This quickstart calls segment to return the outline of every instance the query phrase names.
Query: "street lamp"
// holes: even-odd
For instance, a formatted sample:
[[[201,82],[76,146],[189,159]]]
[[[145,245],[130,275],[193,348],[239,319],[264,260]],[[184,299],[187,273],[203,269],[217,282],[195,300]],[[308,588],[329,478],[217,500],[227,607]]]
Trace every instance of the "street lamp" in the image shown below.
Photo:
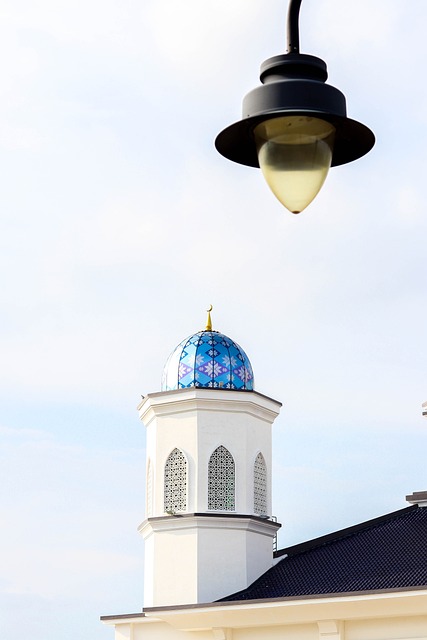
[[[364,125],[347,117],[345,96],[337,89],[325,83],[328,74],[326,63],[318,57],[299,53],[299,11],[302,0],[290,0],[287,19],[288,53],[268,58],[261,66],[260,80],[262,84],[244,97],[242,120],[231,125],[222,131],[215,140],[216,149],[228,159],[247,166],[260,167],[270,188],[281,203],[293,213],[299,213],[313,200],[323,185],[330,167],[347,163],[357,159],[369,152],[376,140],[372,131]]]

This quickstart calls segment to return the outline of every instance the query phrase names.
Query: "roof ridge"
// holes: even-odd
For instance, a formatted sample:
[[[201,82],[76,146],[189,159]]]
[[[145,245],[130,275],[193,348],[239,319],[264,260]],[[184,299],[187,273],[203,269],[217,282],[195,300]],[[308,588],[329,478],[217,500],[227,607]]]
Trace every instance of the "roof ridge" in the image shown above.
[[[329,533],[307,541],[279,550],[274,553],[274,558],[289,557],[311,550],[324,545],[350,536],[360,531],[370,529],[390,520],[392,520],[412,511],[419,508],[417,504],[401,509],[366,521],[334,532]]]

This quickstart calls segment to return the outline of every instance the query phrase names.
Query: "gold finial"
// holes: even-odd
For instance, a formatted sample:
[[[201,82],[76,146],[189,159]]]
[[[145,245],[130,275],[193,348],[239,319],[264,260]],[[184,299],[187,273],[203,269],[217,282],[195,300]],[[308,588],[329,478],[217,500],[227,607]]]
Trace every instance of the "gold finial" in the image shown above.
[[[210,315],[213,308],[212,303],[207,310],[207,319],[205,331],[212,331],[212,324],[211,315]]]

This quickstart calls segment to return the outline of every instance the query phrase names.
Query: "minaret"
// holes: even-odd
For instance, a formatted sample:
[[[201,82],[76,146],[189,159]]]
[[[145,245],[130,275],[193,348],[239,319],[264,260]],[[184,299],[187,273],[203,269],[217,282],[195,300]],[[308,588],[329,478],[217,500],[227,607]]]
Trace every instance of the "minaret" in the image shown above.
[[[212,330],[210,306],[206,328],[188,337],[175,348],[165,366],[161,392],[148,394],[138,407],[140,417],[147,429],[146,494],[146,520],[138,527],[145,541],[144,607],[212,602],[247,587],[271,566],[273,561],[273,543],[279,524],[271,519],[271,427],[280,410],[281,403],[254,391],[252,367],[246,354],[240,346],[222,333]]]

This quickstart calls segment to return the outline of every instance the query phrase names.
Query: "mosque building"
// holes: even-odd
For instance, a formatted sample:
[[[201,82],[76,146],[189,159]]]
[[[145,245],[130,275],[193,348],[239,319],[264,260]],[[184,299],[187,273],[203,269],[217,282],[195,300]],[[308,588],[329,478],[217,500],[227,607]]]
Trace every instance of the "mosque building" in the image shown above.
[[[163,373],[162,390],[145,396],[137,409],[146,430],[146,518],[139,528],[145,542],[144,605],[142,612],[101,617],[103,623],[114,626],[116,640],[427,640],[427,492],[418,492],[406,497],[411,506],[360,524],[281,550],[276,549],[276,534],[281,525],[272,516],[272,425],[281,408],[280,402],[255,391],[253,370],[247,354],[234,340],[213,329],[209,311],[206,328],[183,340],[170,355]]]

